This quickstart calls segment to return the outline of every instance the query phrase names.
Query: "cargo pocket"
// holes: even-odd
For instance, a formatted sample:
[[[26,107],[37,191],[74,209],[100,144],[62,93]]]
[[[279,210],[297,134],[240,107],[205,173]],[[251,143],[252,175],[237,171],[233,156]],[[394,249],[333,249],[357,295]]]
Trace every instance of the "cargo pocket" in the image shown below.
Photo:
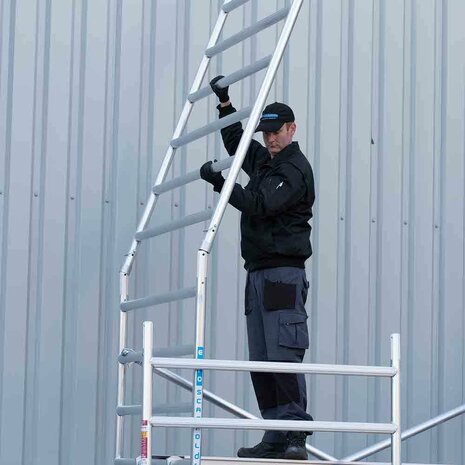
[[[264,291],[264,305],[265,309],[270,311],[288,309],[295,309],[296,299],[296,284],[291,284],[271,281],[265,278]]]
[[[288,313],[284,312],[280,314],[279,323],[279,345],[287,348],[306,349],[309,347],[309,340],[307,324],[307,316],[299,313]]]

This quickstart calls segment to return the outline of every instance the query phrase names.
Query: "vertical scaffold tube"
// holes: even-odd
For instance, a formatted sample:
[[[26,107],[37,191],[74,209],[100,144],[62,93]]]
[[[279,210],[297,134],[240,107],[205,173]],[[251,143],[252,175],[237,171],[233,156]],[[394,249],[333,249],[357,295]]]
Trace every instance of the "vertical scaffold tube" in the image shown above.
[[[196,309],[195,358],[200,359],[204,358],[205,315],[206,313],[206,287],[208,260],[208,255],[204,250],[199,250],[197,258],[197,286]],[[194,371],[193,408],[193,414],[194,418],[201,418],[203,407],[203,382],[204,370],[200,369]],[[192,457],[191,461],[192,465],[200,465],[201,457],[201,449],[202,431],[193,427],[192,434]]]
[[[152,429],[150,420],[152,413],[152,370],[151,359],[153,352],[153,324],[150,320],[143,323],[143,391],[142,410],[141,433],[141,442],[140,465],[151,465],[152,461],[152,443],[151,438]]]
[[[401,412],[400,391],[401,393],[400,384],[400,334],[391,334],[391,366],[397,369],[396,373],[392,378],[392,423],[397,426],[397,430],[392,436],[392,444],[391,451],[392,465],[401,465]]]

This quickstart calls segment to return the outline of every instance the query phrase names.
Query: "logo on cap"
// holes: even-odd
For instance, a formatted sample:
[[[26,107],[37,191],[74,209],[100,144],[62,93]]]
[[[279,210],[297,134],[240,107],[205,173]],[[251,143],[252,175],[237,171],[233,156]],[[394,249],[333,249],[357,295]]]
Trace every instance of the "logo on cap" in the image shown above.
[[[274,113],[269,113],[267,114],[262,114],[261,119],[262,120],[278,119],[279,115]]]

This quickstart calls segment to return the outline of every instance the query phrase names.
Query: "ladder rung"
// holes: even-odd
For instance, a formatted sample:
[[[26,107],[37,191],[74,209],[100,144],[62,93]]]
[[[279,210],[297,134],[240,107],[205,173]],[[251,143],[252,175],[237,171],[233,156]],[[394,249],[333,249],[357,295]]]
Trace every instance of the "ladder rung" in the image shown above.
[[[163,193],[182,186],[201,178],[200,177],[199,169],[196,170],[184,175],[162,183],[157,185],[153,186],[152,190],[155,195],[159,195]]]
[[[248,107],[244,109],[224,117],[213,122],[203,127],[193,131],[185,135],[175,139],[171,140],[171,145],[173,148],[177,148],[200,138],[209,134],[217,131],[232,124],[248,117],[251,113],[252,107]]]
[[[179,402],[172,404],[155,404],[153,407],[153,415],[163,414],[182,413],[187,413],[192,411],[192,402]],[[116,412],[118,416],[122,416],[137,415],[142,413],[142,405],[124,405],[117,407]]]
[[[225,2],[222,7],[223,11],[226,13],[228,13],[239,7],[245,3],[246,3],[250,0],[230,0],[229,2]]]
[[[241,80],[242,79],[251,75],[267,67],[271,60],[272,56],[270,55],[233,73],[217,81],[217,85],[222,88],[226,87]],[[194,102],[199,100],[213,93],[210,85],[209,85],[201,89],[196,92],[189,94],[187,98],[190,102]]]
[[[153,354],[154,357],[175,357],[189,355],[193,355],[195,352],[195,345],[182,345],[181,346],[158,348],[154,349]],[[132,349],[124,349],[118,357],[119,363],[125,364],[127,363],[142,362],[142,351],[136,351]]]
[[[178,220],[158,226],[153,228],[149,228],[135,234],[135,239],[138,241],[145,239],[150,238],[191,225],[199,223],[206,220],[210,219],[213,214],[213,209],[206,209],[206,210],[193,214],[187,216]]]
[[[158,295],[137,299],[133,300],[129,300],[120,304],[120,309],[125,312],[130,310],[147,307],[151,306],[189,298],[196,296],[196,287],[186,288],[179,290]]]
[[[173,189],[187,184],[196,180],[200,179],[199,169],[198,169],[187,174],[154,186],[153,188],[153,192],[156,196]],[[218,172],[227,169],[232,165],[234,159],[234,155],[229,157],[212,164],[213,171]]]
[[[277,12],[259,21],[253,25],[234,35],[228,38],[214,46],[209,48],[205,51],[205,55],[210,58],[218,54],[244,40],[286,18],[291,7],[285,7]]]

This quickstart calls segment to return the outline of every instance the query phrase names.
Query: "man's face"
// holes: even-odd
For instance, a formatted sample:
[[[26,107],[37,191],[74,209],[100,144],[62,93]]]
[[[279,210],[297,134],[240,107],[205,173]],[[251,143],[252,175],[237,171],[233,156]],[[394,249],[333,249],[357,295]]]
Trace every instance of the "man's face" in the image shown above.
[[[274,132],[263,132],[263,138],[265,145],[269,152],[272,158],[273,157],[283,150],[283,149],[291,143],[296,130],[296,125],[293,121],[292,123],[285,123],[278,131]]]

